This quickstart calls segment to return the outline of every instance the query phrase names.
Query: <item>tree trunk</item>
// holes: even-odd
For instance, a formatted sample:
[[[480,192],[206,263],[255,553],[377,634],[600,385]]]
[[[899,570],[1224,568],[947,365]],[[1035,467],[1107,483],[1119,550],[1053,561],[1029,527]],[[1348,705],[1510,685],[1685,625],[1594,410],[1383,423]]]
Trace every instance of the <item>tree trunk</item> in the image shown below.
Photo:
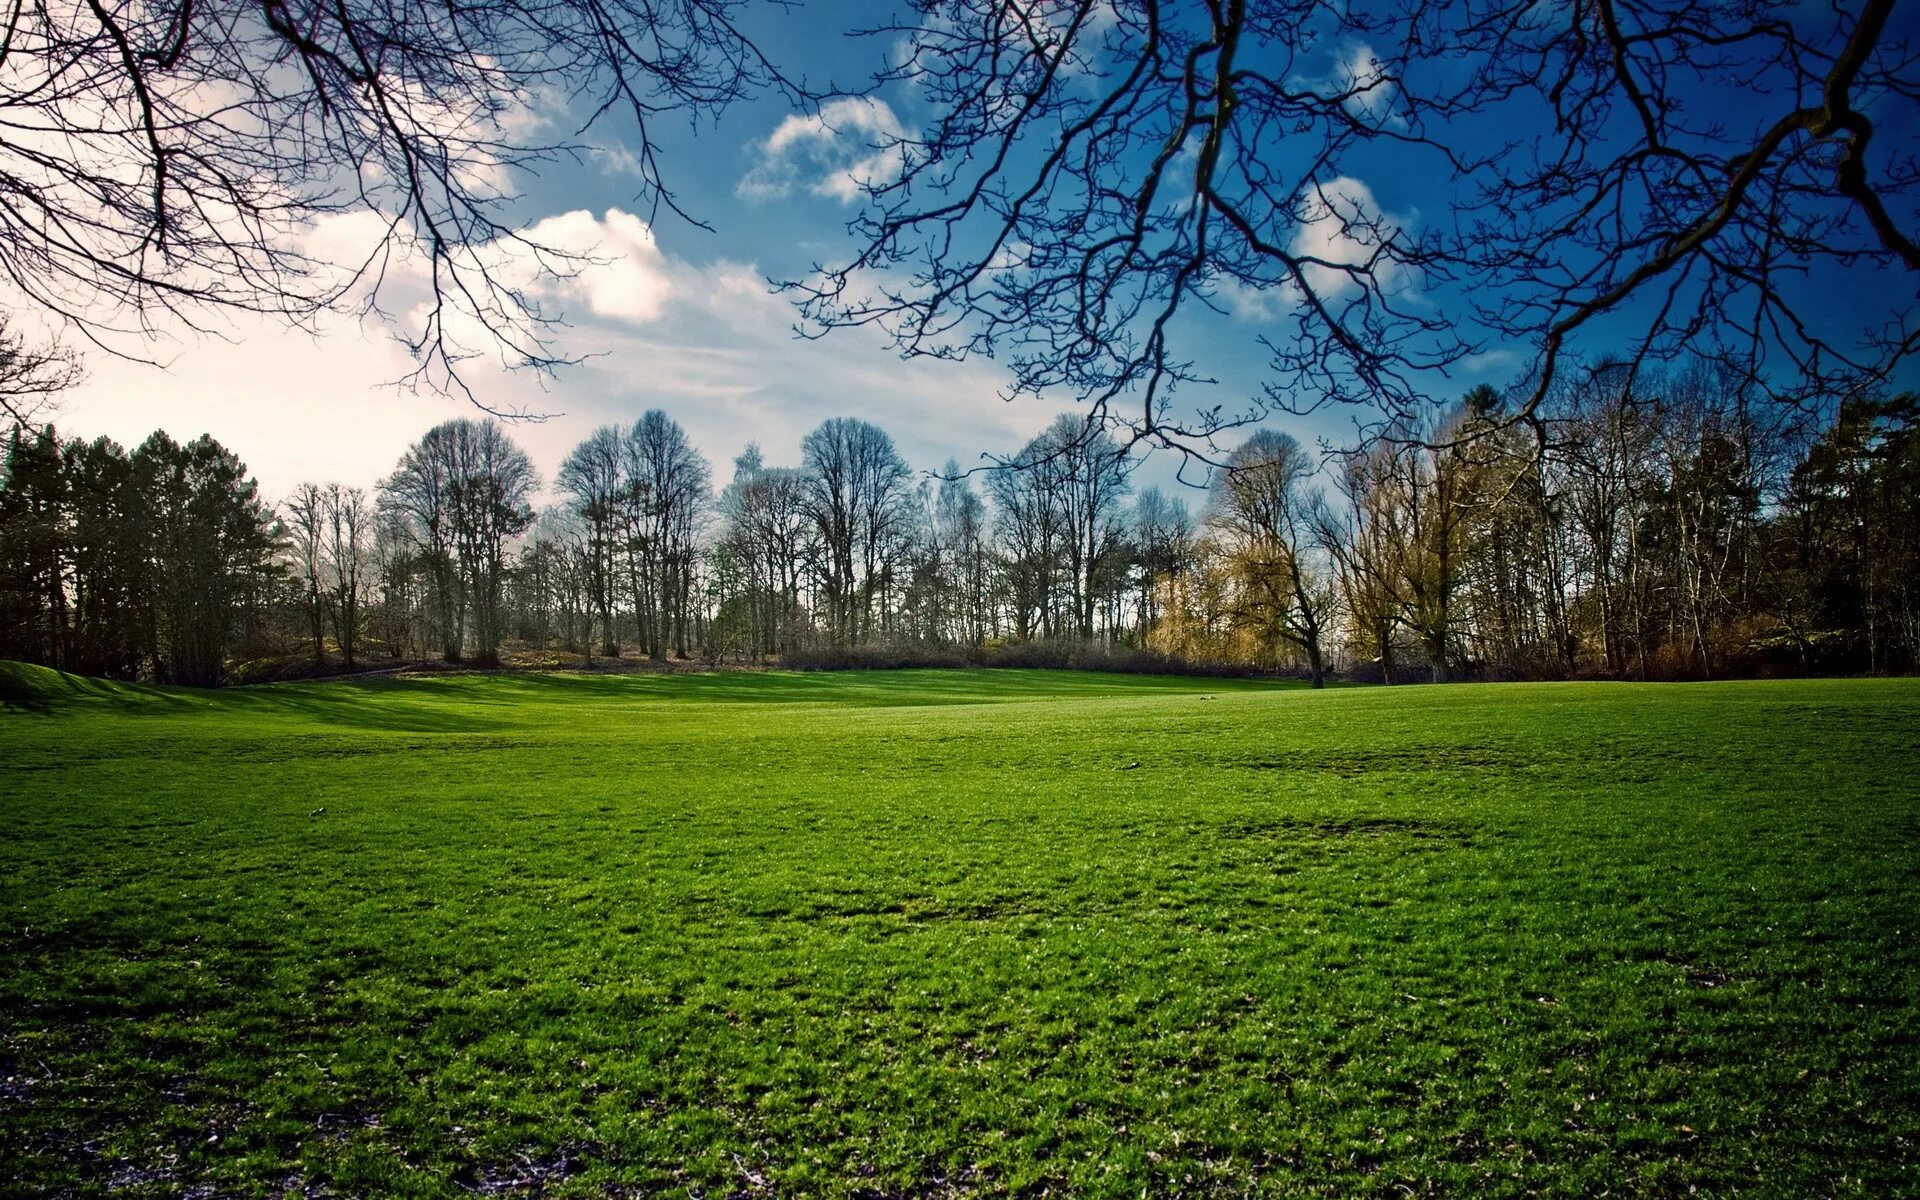
[[[309,602],[312,625],[314,661],[317,669],[325,669],[324,636],[325,610],[316,584],[310,584],[309,593]]]

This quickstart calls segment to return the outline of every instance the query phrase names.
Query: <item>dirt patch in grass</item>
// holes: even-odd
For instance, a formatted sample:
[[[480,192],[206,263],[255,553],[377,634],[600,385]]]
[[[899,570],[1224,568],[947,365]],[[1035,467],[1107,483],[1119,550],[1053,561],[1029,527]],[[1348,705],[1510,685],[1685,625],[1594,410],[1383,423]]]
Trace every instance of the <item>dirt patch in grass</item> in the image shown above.
[[[1357,816],[1318,819],[1308,818],[1285,818],[1266,822],[1231,824],[1218,827],[1221,835],[1228,838],[1285,841],[1338,841],[1350,839],[1380,839],[1397,838],[1422,843],[1464,845],[1472,841],[1477,831],[1461,823],[1402,818]]]
[[[1511,770],[1536,764],[1538,755],[1524,756],[1487,746],[1452,745],[1444,746],[1384,748],[1360,752],[1334,751],[1306,751],[1285,753],[1256,760],[1238,760],[1223,764],[1246,770],[1333,774],[1350,777],[1386,772],[1489,770]]]
[[[522,1155],[507,1163],[469,1164],[455,1170],[452,1181],[465,1191],[481,1196],[536,1196],[584,1171],[588,1165],[584,1158],[572,1151],[548,1155]]]

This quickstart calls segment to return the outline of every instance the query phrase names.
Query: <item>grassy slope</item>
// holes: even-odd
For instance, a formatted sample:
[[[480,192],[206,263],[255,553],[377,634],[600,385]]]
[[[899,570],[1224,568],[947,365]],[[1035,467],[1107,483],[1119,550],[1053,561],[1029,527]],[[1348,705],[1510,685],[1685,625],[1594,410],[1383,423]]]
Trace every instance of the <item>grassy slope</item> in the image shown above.
[[[1234,1192],[1298,1195],[1895,1194],[1920,1172],[1920,877],[1920,686],[1911,680],[1310,691],[1211,681],[966,672],[834,676],[506,677],[283,686],[212,695],[85,684],[16,671],[0,738],[0,1190],[174,1194],[200,1180],[227,1194],[445,1195],[541,1187],[549,1195],[685,1188],[695,1195]]]

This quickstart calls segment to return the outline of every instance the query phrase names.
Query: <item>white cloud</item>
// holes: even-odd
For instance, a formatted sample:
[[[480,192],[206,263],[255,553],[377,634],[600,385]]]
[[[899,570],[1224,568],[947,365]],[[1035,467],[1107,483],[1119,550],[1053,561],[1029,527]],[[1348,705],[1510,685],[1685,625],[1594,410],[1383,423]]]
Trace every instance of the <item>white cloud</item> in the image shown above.
[[[583,360],[552,378],[504,369],[492,355],[464,363],[466,381],[482,403],[497,410],[552,414],[543,422],[517,424],[512,431],[549,480],[568,451],[599,423],[630,422],[648,408],[662,407],[685,425],[724,483],[731,460],[750,439],[761,442],[770,462],[796,462],[800,437],[828,417],[854,414],[889,429],[915,468],[935,468],[950,455],[972,464],[982,450],[1011,451],[1044,426],[1058,406],[1029,398],[1003,402],[1004,372],[989,362],[902,361],[873,331],[847,330],[819,342],[795,339],[789,302],[769,291],[761,268],[734,260],[695,264],[663,252],[641,219],[617,210],[555,214],[535,224],[529,236],[600,259],[569,280],[539,285],[586,318],[558,333],[557,352]],[[330,314],[311,335],[253,317],[233,316],[214,337],[178,330],[163,368],[95,355],[83,385],[70,395],[58,422],[70,435],[107,435],[134,445],[158,427],[184,438],[208,431],[242,457],[275,500],[306,478],[370,486],[432,423],[478,413],[465,399],[393,388],[413,365],[405,350],[376,325]],[[363,217],[345,217],[314,230],[315,246],[363,253],[376,229]],[[424,300],[423,279],[398,275],[406,304]],[[456,324],[457,339],[478,338],[477,332]]]
[[[1411,218],[1384,213],[1369,186],[1357,179],[1345,176],[1310,184],[1302,192],[1299,224],[1289,248],[1293,255],[1314,260],[1302,269],[1309,287],[1324,300],[1334,300],[1358,292],[1369,273],[1371,290],[1384,294],[1406,296],[1413,291],[1413,281],[1404,265],[1380,253],[1380,248],[1411,226]],[[1364,268],[1361,273],[1341,269],[1348,266]]]
[[[1292,211],[1294,226],[1286,251],[1301,260],[1306,284],[1323,303],[1335,304],[1358,296],[1362,289],[1403,301],[1418,297],[1416,273],[1379,248],[1411,229],[1414,217],[1385,212],[1369,186],[1357,178],[1342,176],[1304,186]],[[1257,325],[1277,319],[1304,302],[1300,285],[1276,264],[1249,278],[1223,273],[1214,275],[1207,286],[1207,300],[1235,320]]]
[[[405,227],[391,228],[388,219],[367,210],[325,215],[303,228],[294,247],[332,275],[331,285],[342,286],[352,271],[364,272],[354,289],[344,294],[341,307],[367,309],[374,324],[389,323],[389,331],[412,337],[427,335],[436,319],[439,339],[454,356],[516,357],[498,334],[530,349],[540,332],[517,307],[523,301],[538,318],[640,326],[660,319],[675,292],[669,265],[645,220],[613,207],[601,216],[580,209],[545,217],[514,237],[453,251],[436,267]],[[177,339],[182,331],[167,328],[158,336]]]
[[[736,184],[736,195],[749,200],[776,200],[800,191],[850,204],[868,188],[883,184],[898,175],[905,158],[905,129],[886,101],[870,97],[850,97],[831,101],[815,114],[789,114],[765,140],[754,145],[755,162]]]
[[[1258,286],[1229,275],[1221,275],[1214,278],[1210,297],[1236,319],[1252,323],[1266,322],[1279,315],[1283,307],[1275,290]]]
[[[505,197],[513,191],[511,153],[501,147],[532,145],[552,124],[552,108],[564,105],[564,97],[549,90],[516,89],[488,56],[477,56],[470,65],[482,73],[495,88],[483,98],[450,89],[434,91],[406,78],[389,81],[394,118],[413,134],[441,144],[449,155],[448,172],[460,186],[482,196]]]
[[[529,284],[573,305],[583,305],[592,315],[633,323],[646,323],[659,318],[672,291],[665,260],[648,225],[637,216],[611,208],[597,221],[590,212],[579,210],[547,218],[533,225],[525,235],[528,241],[575,257],[579,264],[569,277],[536,279]]]
[[[1341,59],[1329,85],[1336,94],[1352,93],[1343,102],[1343,108],[1356,119],[1379,128],[1406,126],[1405,118],[1397,111],[1398,88],[1372,49],[1363,43],[1355,42]]]

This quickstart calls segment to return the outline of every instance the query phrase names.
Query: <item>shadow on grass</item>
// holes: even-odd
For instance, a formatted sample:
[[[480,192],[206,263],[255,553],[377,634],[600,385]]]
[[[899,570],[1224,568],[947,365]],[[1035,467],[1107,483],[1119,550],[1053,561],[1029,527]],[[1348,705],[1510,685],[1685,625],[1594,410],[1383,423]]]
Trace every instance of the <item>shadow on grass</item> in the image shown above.
[[[352,683],[282,685],[203,689],[145,684],[78,676],[36,665],[0,660],[0,705],[6,712],[46,716],[87,713],[142,717],[197,715],[239,719],[279,715],[350,727],[401,732],[488,732],[506,727],[510,722],[471,711],[478,697],[428,686],[411,690]]]
[[[896,707],[1158,695],[1205,695],[1300,685],[1260,681],[1017,669],[919,670],[848,672],[724,671],[680,674],[452,673],[266,684],[210,690],[165,687],[82,678],[27,664],[0,663],[0,697],[10,710],[45,714],[69,707],[108,707],[128,715],[177,715],[202,713],[242,719],[279,716],[354,728],[400,732],[489,733],[525,723],[527,709],[582,704],[597,708],[632,704],[740,704]],[[582,710],[577,719],[590,722],[591,714]]]
[[[479,701],[473,696],[438,694],[424,689],[414,692],[391,687],[360,684],[305,684],[238,688],[211,694],[212,705],[235,717],[280,716],[357,729],[412,733],[481,733],[502,731],[519,723],[502,714],[491,715],[475,710]]]
[[[80,676],[33,664],[0,659],[0,709],[46,715],[74,703],[102,703],[129,709],[185,711],[196,707],[196,694],[190,690]]]
[[[1090,675],[1068,672],[984,669],[825,673],[741,672],[659,675],[591,675],[552,673],[394,677],[365,681],[269,685],[217,693],[214,703],[231,711],[286,712],[324,722],[361,728],[421,732],[487,732],[525,723],[529,710],[552,709],[564,721],[568,705],[616,709],[628,705],[827,705],[853,707],[907,707],[1141,695],[1212,694],[1222,681],[1169,677]],[[1231,681],[1237,690],[1268,685]],[[576,719],[592,720],[583,707]]]

